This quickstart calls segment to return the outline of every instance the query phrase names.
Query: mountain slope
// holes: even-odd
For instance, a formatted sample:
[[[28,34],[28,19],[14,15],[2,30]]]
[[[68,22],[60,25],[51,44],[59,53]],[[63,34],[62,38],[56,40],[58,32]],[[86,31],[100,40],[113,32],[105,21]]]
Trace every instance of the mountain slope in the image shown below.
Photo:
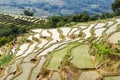
[[[66,27],[47,29],[43,29],[39,28],[37,29],[33,29],[28,33],[24,35],[17,37],[13,42],[13,44],[5,44],[7,45],[1,47],[0,50],[0,80],[53,80],[119,80],[120,78],[120,71],[119,73],[120,67],[120,43],[118,43],[120,40],[120,25],[120,18],[118,17],[116,18],[111,18],[103,20],[99,20],[91,22],[83,23],[79,23],[75,25],[72,27]],[[23,17],[23,16],[19,19],[24,19],[28,21],[32,21],[34,20],[29,20],[28,17]],[[33,19],[37,19],[35,18],[30,18]],[[18,42],[22,41],[22,43]]]
[[[111,10],[111,3],[115,0],[94,0],[96,1],[90,0],[3,0],[5,1],[0,1],[0,12],[3,13],[19,14],[21,14],[25,8],[29,8],[33,9],[34,12],[35,10],[35,15],[38,16],[44,16],[59,15],[68,15],[82,13],[85,11],[89,12],[89,14],[98,13],[105,12],[103,11],[110,12]]]

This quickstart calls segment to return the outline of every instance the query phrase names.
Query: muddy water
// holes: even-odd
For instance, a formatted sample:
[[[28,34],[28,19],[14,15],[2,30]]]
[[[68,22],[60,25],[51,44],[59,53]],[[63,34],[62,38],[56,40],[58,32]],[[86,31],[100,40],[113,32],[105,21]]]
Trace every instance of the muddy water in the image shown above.
[[[115,33],[111,36],[109,38],[110,42],[113,43],[117,43],[118,41],[119,39],[120,41],[120,32],[116,32],[118,33]]]

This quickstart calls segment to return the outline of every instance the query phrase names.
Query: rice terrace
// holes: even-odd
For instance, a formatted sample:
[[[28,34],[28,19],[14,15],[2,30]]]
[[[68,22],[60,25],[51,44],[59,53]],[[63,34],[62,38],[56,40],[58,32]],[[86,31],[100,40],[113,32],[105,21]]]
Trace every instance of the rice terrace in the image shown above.
[[[0,0],[0,80],[120,80],[120,0]]]
[[[63,27],[59,28],[45,29],[39,28],[30,30],[29,32],[21,36],[18,36],[14,42],[13,43],[15,44],[7,44],[1,47],[0,50],[0,80],[120,80],[120,17],[115,17],[113,18],[86,22],[82,23],[78,23],[74,25],[71,27]],[[19,19],[28,21],[29,22],[39,23],[41,19],[29,17],[24,17],[12,15],[8,15],[15,19]]]

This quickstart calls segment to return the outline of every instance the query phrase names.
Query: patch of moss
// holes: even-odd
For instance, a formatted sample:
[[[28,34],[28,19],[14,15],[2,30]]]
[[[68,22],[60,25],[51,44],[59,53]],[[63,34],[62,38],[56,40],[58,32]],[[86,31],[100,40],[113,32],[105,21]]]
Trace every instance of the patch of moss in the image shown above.
[[[0,67],[4,65],[9,63],[9,61],[10,63],[13,57],[13,54],[8,54],[0,60]]]

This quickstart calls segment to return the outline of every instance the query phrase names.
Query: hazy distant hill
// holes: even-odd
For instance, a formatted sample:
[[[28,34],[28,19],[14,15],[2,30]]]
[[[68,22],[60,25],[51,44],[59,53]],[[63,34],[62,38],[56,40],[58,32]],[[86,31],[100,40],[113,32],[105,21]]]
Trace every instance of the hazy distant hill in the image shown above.
[[[0,12],[3,13],[19,14],[21,14],[25,8],[29,8],[33,10],[34,11],[36,16],[44,16],[59,15],[69,15],[74,14],[81,13],[85,11],[88,11],[90,14],[95,13],[107,12],[111,11],[111,3],[115,0],[0,0]]]

